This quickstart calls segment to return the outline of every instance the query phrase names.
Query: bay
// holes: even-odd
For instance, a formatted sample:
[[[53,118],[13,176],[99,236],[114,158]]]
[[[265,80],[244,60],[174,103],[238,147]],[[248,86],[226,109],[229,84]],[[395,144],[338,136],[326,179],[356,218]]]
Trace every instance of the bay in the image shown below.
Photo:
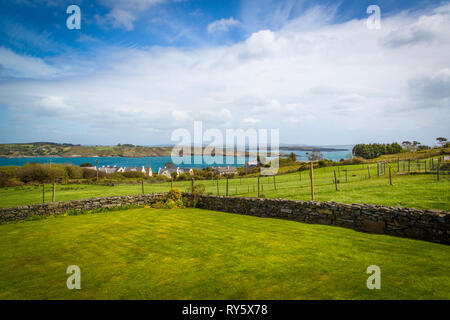
[[[0,166],[22,166],[28,163],[40,163],[73,164],[78,166],[83,163],[90,163],[95,166],[97,159],[99,163],[99,167],[106,166],[129,167],[150,167],[156,173],[160,167],[164,167],[165,163],[170,162],[174,162],[170,156],[161,156],[159,157],[142,157],[138,158],[132,157],[73,157],[69,158],[57,157],[28,157],[14,158],[0,157]],[[213,166],[233,166],[242,167],[248,159],[247,157],[223,157],[222,163],[207,164],[201,156],[192,156],[190,161],[184,162],[175,166],[198,168],[203,168]],[[351,158],[351,146],[346,146],[343,148],[339,146],[347,151],[333,151],[321,152],[324,158],[335,161],[342,159],[347,159]],[[297,156],[297,161],[306,161],[308,151],[293,151]]]

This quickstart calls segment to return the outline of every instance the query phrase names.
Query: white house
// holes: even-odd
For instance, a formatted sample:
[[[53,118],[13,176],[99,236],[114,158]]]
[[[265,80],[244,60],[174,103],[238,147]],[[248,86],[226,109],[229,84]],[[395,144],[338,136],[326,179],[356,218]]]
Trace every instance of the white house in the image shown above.
[[[119,171],[121,168],[114,166],[115,167],[107,166],[103,166],[97,170],[100,172],[103,172],[107,174],[111,174],[116,173],[121,171]]]
[[[217,174],[221,175],[228,174],[233,175],[238,174],[238,170],[237,167],[232,167],[228,166],[226,167],[213,167],[214,170]]]
[[[173,168],[168,168],[166,167],[162,168],[160,167],[158,171],[158,175],[162,175],[168,177],[166,178],[171,178],[173,173],[175,172],[177,176],[178,176],[187,172],[188,173],[192,175],[194,174],[194,173],[192,168],[179,168],[181,167]]]
[[[140,172],[147,176],[152,176],[153,174],[151,168],[146,169],[143,165],[142,167],[127,167],[121,168],[122,170],[118,172]]]
[[[140,167],[122,167],[112,166],[114,167],[108,166],[103,166],[97,170],[100,172],[103,172],[107,174],[119,173],[128,172],[140,172],[147,176],[152,176],[153,174],[152,169],[150,168],[146,169],[144,166]],[[86,169],[92,170],[96,170],[96,167],[86,167]]]

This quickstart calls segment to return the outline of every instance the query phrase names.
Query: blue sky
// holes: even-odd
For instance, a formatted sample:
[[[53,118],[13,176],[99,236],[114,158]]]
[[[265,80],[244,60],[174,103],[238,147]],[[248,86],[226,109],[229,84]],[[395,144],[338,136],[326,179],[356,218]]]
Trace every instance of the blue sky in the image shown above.
[[[172,130],[180,127],[191,129],[194,120],[202,120],[209,128],[280,128],[281,143],[318,144],[343,144],[416,140],[432,145],[435,136],[448,136],[450,78],[449,33],[449,1],[381,1],[169,0],[60,0],[11,0],[0,3],[0,143],[11,142],[46,141],[92,144],[134,143],[147,145],[169,143]],[[78,4],[82,13],[81,30],[68,30],[66,8],[72,4]],[[366,25],[367,7],[374,4],[381,8],[381,30],[369,30]]]

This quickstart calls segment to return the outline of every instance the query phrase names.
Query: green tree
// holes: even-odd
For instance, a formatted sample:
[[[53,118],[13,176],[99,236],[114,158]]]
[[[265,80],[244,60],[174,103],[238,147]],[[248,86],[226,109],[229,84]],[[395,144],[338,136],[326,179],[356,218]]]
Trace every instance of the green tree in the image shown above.
[[[291,152],[288,157],[288,159],[289,159],[294,162],[296,161],[296,154],[293,152]]]
[[[444,146],[446,144],[447,140],[447,138],[443,137],[439,137],[437,138],[436,139],[438,144],[442,146]]]

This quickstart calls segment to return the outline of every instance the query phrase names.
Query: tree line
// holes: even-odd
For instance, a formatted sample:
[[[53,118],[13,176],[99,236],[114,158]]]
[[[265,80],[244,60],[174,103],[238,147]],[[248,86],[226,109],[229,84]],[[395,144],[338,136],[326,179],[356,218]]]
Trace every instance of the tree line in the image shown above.
[[[353,147],[352,151],[353,155],[358,157],[362,157],[366,159],[373,159],[383,155],[390,154],[394,154],[402,152],[403,150],[402,146],[395,142],[390,144],[380,144],[376,143],[370,144],[358,144]]]

